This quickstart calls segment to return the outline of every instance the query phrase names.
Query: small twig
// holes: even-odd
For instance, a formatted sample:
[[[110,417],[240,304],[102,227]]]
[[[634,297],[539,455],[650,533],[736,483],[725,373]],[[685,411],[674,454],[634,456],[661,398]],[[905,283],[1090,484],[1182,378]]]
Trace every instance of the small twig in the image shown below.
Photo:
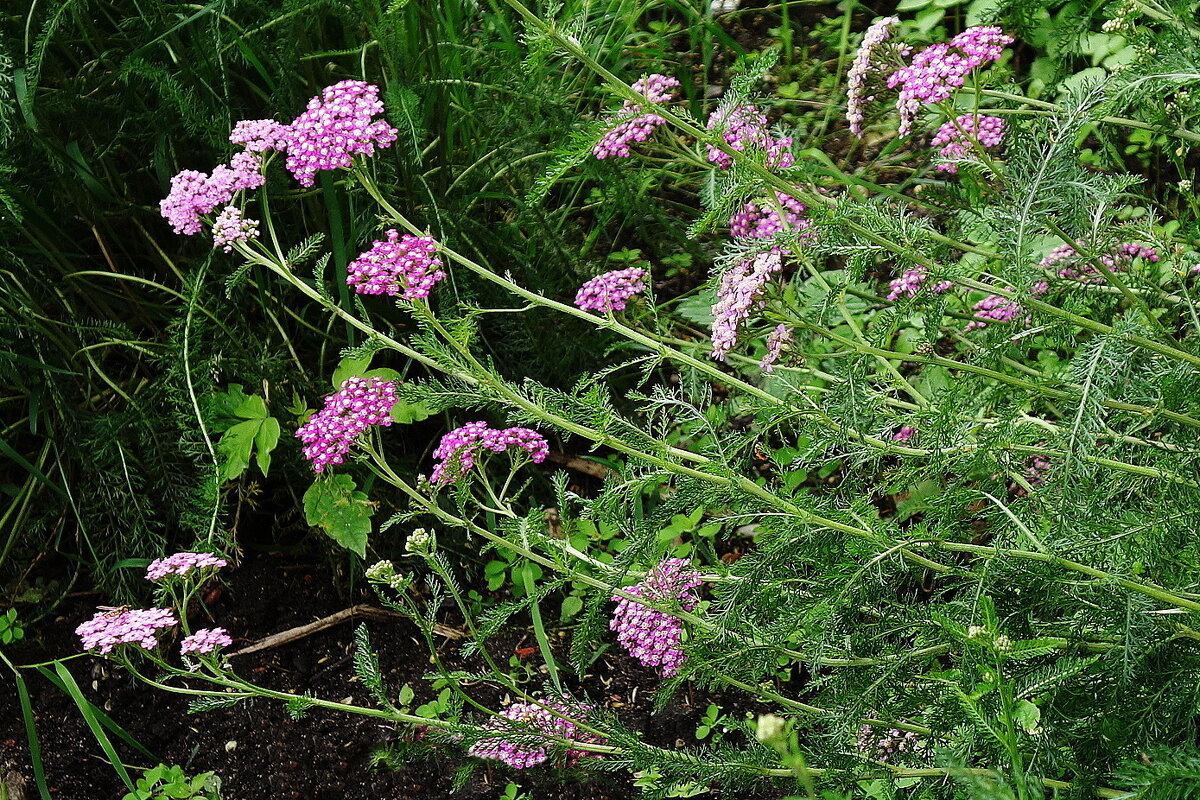
[[[308,624],[292,628],[266,637],[237,651],[226,655],[231,656],[238,656],[281,646],[301,639],[325,629],[355,618],[391,618],[403,616],[397,613],[361,604],[333,614]]]

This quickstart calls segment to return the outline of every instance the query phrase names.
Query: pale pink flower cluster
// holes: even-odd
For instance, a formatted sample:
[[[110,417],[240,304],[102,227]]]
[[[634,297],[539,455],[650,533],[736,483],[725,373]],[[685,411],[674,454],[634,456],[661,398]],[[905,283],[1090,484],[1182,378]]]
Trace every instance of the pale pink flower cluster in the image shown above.
[[[607,132],[593,148],[593,154],[598,160],[613,157],[629,157],[632,153],[629,144],[648,140],[656,128],[666,122],[662,116],[652,112],[645,113],[639,104],[626,100],[622,109],[613,120],[617,124]],[[677,79],[659,74],[648,74],[632,84],[631,88],[643,96],[649,103],[662,104],[670,101],[676,88],[681,84]]]
[[[916,733],[895,728],[883,732],[868,724],[863,724],[858,731],[856,749],[861,756],[876,761],[887,762],[897,757],[915,751],[919,743]]]
[[[779,359],[784,348],[792,342],[793,338],[792,330],[783,324],[778,324],[767,337],[766,345],[767,350],[760,362],[760,368],[762,372],[768,374],[774,371],[775,365]]]
[[[1078,280],[1090,283],[1099,282],[1103,279],[1094,265],[1079,255],[1075,247],[1068,245],[1061,245],[1050,252],[1039,264],[1040,269],[1054,269],[1057,275],[1062,278]],[[1117,245],[1108,253],[1099,255],[1098,260],[1113,271],[1124,269],[1136,259],[1140,258],[1150,262],[1158,262],[1160,258],[1155,248],[1148,246],[1130,242]],[[1083,242],[1076,242],[1077,246],[1083,246]]]
[[[386,240],[373,240],[371,249],[361,254],[347,266],[347,283],[359,294],[381,294],[394,295],[401,293],[404,299],[412,300],[428,297],[436,283],[446,277],[447,273],[442,269],[443,263],[437,255],[438,243],[431,237],[406,234],[402,236],[395,229],[386,231]]]
[[[231,143],[242,145],[246,151],[257,153],[280,149],[284,147],[288,137],[289,127],[270,118],[260,120],[244,120],[237,122],[229,137]]]
[[[875,94],[869,94],[868,82],[872,76],[890,68],[879,59],[881,45],[890,39],[895,28],[899,23],[898,17],[893,16],[876,20],[866,31],[847,74],[847,118],[851,132],[858,137],[862,137],[866,103],[875,99]]]
[[[625,269],[607,272],[589,280],[580,287],[574,301],[575,305],[581,309],[598,311],[603,313],[625,309],[627,299],[646,290],[649,276],[648,272],[642,267],[630,267]]]
[[[157,644],[157,634],[159,630],[170,628],[178,623],[172,609],[155,608],[151,609],[133,609],[113,611],[98,611],[92,619],[78,626],[74,632],[81,638],[83,650],[98,650],[100,654],[109,654],[117,645],[132,644],[147,650],[153,649]]]
[[[751,104],[721,107],[711,115],[707,123],[707,129],[719,131],[727,145],[734,150],[744,152],[749,146],[765,151],[767,168],[782,169],[792,166],[794,160],[790,149],[793,141],[791,137],[774,138],[770,132],[766,115]],[[732,166],[733,156],[713,146],[707,145],[708,160],[724,171]]]
[[[775,200],[784,213],[782,218],[776,208],[768,203],[747,202],[729,218],[730,235],[736,238],[771,238],[784,231],[800,232],[804,239],[812,238],[812,221],[802,216],[807,209],[805,204],[781,192],[775,192]]]
[[[674,615],[651,608],[636,600],[614,596],[617,606],[609,627],[617,633],[617,640],[625,650],[645,666],[659,668],[664,677],[672,677],[677,674],[684,661],[682,646],[683,623]],[[660,605],[678,605],[684,611],[693,611],[700,600],[695,589],[703,583],[699,573],[691,568],[687,559],[671,558],[661,562],[639,583],[624,590],[629,594]]]
[[[397,138],[397,130],[384,120],[373,118],[385,110],[378,98],[378,87],[361,81],[345,80],[322,90],[320,95],[310,100],[305,111],[293,120],[276,145],[287,152],[286,167],[303,187],[312,187],[316,172],[351,167],[355,155],[370,156],[375,150],[389,147]]]
[[[203,654],[210,653],[219,648],[227,647],[232,644],[232,639],[224,628],[200,629],[183,639],[180,646],[180,654],[187,654],[193,652]]]
[[[154,560],[148,565],[145,577],[151,581],[158,581],[172,575],[184,576],[193,571],[208,568],[219,568],[227,566],[227,561],[211,553],[179,552],[170,556]]]
[[[897,109],[900,115],[899,131],[902,135],[910,132],[917,112],[921,105],[940,102],[948,99],[955,90],[963,85],[968,75],[977,68],[1000,58],[1005,47],[1014,39],[995,26],[978,26],[967,29],[946,43],[932,45],[917,53],[909,65],[898,70],[887,78],[888,88],[898,89]]]
[[[1005,122],[998,117],[967,114],[945,123],[940,127],[931,143],[931,147],[940,148],[940,155],[946,160],[936,165],[937,170],[954,173],[958,170],[957,162],[967,159],[974,146],[985,148],[998,146],[1002,143],[1005,132]]]
[[[927,267],[918,265],[907,270],[899,277],[892,280],[889,284],[889,292],[885,298],[893,301],[905,297],[914,297],[923,290],[941,293],[950,289],[954,285],[948,281],[940,281],[927,285]]]
[[[500,454],[514,447],[525,452],[534,463],[542,463],[549,453],[548,444],[542,435],[531,429],[519,427],[492,429],[484,421],[475,421],[453,430],[444,435],[432,456],[439,461],[431,472],[430,482],[436,484],[453,483],[473,468],[482,449]]]
[[[711,357],[722,362],[736,343],[739,327],[749,316],[751,312],[763,305],[765,288],[771,277],[782,270],[783,251],[779,248],[771,248],[736,263],[723,274],[717,289],[716,302],[711,309],[714,319],[711,332],[712,346]]]
[[[230,165],[219,165],[209,174],[193,170],[185,170],[172,177],[169,195],[160,202],[160,213],[171,225],[176,234],[193,235],[200,232],[205,217],[211,214],[218,208],[227,206],[238,191],[257,188],[263,185],[265,179],[261,171],[261,159],[253,153],[244,151],[232,157]]]
[[[297,430],[295,435],[303,442],[303,453],[316,473],[321,473],[327,466],[341,464],[356,438],[373,425],[389,426],[392,422],[391,409],[399,400],[395,384],[382,378],[352,376],[344,381],[337,391],[326,398],[324,408],[311,416],[308,421]]]
[[[579,728],[577,724],[563,716],[582,716],[588,709],[578,703],[569,704],[548,699],[540,705],[529,703],[514,703],[486,723],[484,727],[501,735],[482,737],[468,748],[468,754],[480,758],[498,760],[515,769],[524,769],[545,762],[555,742],[548,741],[548,737],[562,738],[589,744],[602,742],[601,738]],[[572,748],[566,751],[567,766],[573,765],[580,757],[601,756],[591,752]]]
[[[245,242],[258,237],[258,220],[244,218],[241,210],[233,205],[225,207],[212,223],[213,247],[220,247],[227,253],[232,251],[235,242]]]
[[[998,322],[1009,322],[1025,316],[1023,307],[1015,300],[999,295],[989,295],[976,303],[973,307],[973,313],[975,317],[984,319],[977,319],[970,322],[964,327],[965,331],[988,327],[989,321]],[[1045,293],[1048,289],[1048,283],[1039,280],[1031,289],[1030,294],[1035,297]],[[1013,291],[1010,286],[1007,291]]]

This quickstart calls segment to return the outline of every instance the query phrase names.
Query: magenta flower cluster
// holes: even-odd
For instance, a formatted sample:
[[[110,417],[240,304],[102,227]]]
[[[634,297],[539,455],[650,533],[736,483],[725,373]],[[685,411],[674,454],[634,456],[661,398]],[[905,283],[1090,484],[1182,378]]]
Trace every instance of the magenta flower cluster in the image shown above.
[[[684,661],[682,646],[683,623],[675,616],[652,608],[636,600],[614,596],[617,605],[610,626],[622,647],[645,666],[659,668],[664,677],[671,677],[677,674]],[[677,605],[685,611],[693,611],[699,602],[696,589],[702,582],[699,573],[691,568],[687,559],[671,558],[661,562],[639,583],[625,590],[629,594],[660,605]]]
[[[265,181],[259,156],[249,151],[243,151],[232,158],[229,165],[219,165],[209,174],[193,170],[185,170],[172,177],[169,195],[160,202],[160,213],[171,225],[176,234],[193,235],[200,232],[204,218],[230,203],[237,192],[262,186]]]
[[[406,234],[402,236],[395,229],[386,231],[386,240],[373,240],[371,249],[361,254],[347,266],[347,283],[359,294],[400,294],[404,299],[413,300],[428,297],[436,283],[446,277],[442,261],[437,255],[438,243],[431,237]]]
[[[752,312],[763,305],[766,285],[773,275],[781,271],[783,251],[779,248],[772,248],[739,261],[723,274],[717,289],[716,302],[712,307],[713,319],[711,334],[712,345],[711,357],[722,362],[736,344],[739,327]]]
[[[118,645],[133,644],[149,651],[157,645],[157,631],[173,627],[178,622],[173,610],[160,608],[146,609],[132,609],[113,611],[98,611],[91,620],[83,623],[76,628],[75,633],[80,636],[84,650],[98,650],[100,654],[108,654]]]
[[[924,290],[940,293],[947,291],[954,285],[948,281],[940,281],[927,285],[927,268],[920,264],[907,270],[899,277],[892,280],[889,284],[889,292],[885,298],[892,301],[907,297],[914,297]]]
[[[220,627],[211,629],[200,629],[183,639],[180,646],[180,654],[193,653],[208,654],[219,648],[226,647],[232,645],[232,639],[226,630]]]
[[[305,111],[293,120],[278,147],[287,151],[286,167],[303,187],[313,186],[316,172],[351,167],[355,155],[369,156],[377,149],[387,148],[395,141],[398,132],[384,120],[374,120],[375,116],[383,112],[383,104],[378,98],[378,87],[361,81],[347,80],[323,89],[319,96],[310,100]]]
[[[238,207],[230,205],[225,207],[213,222],[212,227],[213,243],[214,247],[221,247],[225,253],[231,252],[235,243],[240,242],[246,242],[259,236],[258,220],[245,218],[242,211]]]
[[[1040,262],[1039,267],[1044,270],[1053,269],[1059,277],[1092,283],[1104,280],[1094,265],[1080,256],[1075,247],[1070,245],[1063,245],[1054,249]],[[1120,270],[1125,268],[1137,258],[1156,263],[1160,258],[1156,249],[1148,246],[1130,242],[1119,244],[1108,253],[1097,255],[1098,260],[1112,271]],[[1077,242],[1076,246],[1083,246],[1083,242]]]
[[[913,426],[909,426],[902,426],[889,437],[894,441],[905,442],[912,438],[917,432],[917,428]]]
[[[995,26],[978,26],[967,29],[946,43],[931,45],[915,55],[909,65],[894,72],[887,79],[887,87],[898,90],[897,109],[900,115],[899,131],[902,135],[910,132],[917,112],[921,105],[940,102],[948,99],[955,90],[963,85],[971,72],[989,62],[999,59],[1005,47],[1014,39]]]
[[[803,216],[808,207],[798,200],[781,192],[775,192],[775,201],[783,211],[782,217],[776,208],[767,203],[748,202],[730,217],[729,222],[730,234],[735,238],[753,238],[764,239],[771,238],[784,231],[801,232],[805,239],[811,238],[812,221]]]
[[[858,137],[862,137],[866,103],[875,100],[875,95],[871,91],[871,78],[890,69],[881,57],[881,47],[890,39],[895,28],[899,23],[898,17],[893,16],[876,20],[866,31],[847,74],[847,119],[851,132]],[[907,49],[901,49],[901,55],[907,55]]]
[[[499,453],[515,448],[525,452],[534,463],[542,463],[550,451],[544,436],[533,430],[520,427],[497,429],[490,428],[485,421],[475,421],[453,430],[443,436],[432,456],[440,461],[434,467],[430,479],[433,484],[453,483],[473,468],[481,451],[489,451]]]
[[[782,352],[793,340],[792,330],[783,324],[778,324],[768,336],[766,342],[766,352],[760,362],[760,370],[766,374],[773,372]]]
[[[622,109],[613,120],[618,123],[604,134],[600,141],[593,148],[593,154],[598,160],[613,157],[629,157],[632,153],[629,144],[647,141],[658,127],[665,123],[665,119],[656,113],[644,112],[639,104],[626,100]],[[681,84],[677,79],[659,74],[648,74],[632,84],[631,88],[643,96],[649,103],[662,104],[672,99],[673,90]]]
[[[356,438],[373,425],[389,426],[392,422],[391,409],[399,400],[395,384],[382,378],[352,376],[344,381],[337,391],[326,398],[323,409],[315,413],[294,434],[303,442],[303,453],[316,473],[321,473],[327,466],[341,464]]]
[[[185,576],[193,571],[208,568],[219,568],[227,566],[227,561],[211,553],[179,552],[167,557],[154,560],[148,565],[145,577],[151,581],[158,581],[173,575],[178,576]]]
[[[578,725],[564,716],[581,716],[588,710],[579,703],[568,704],[548,699],[540,705],[529,703],[514,703],[500,712],[499,716],[489,720],[484,727],[501,735],[482,737],[468,748],[468,754],[480,758],[498,760],[515,769],[525,769],[547,761],[552,743],[546,737],[562,738],[584,743],[598,743],[602,741],[598,736],[580,729]],[[580,757],[600,755],[573,748],[566,751],[567,766],[572,766]]]
[[[743,152],[749,147],[761,148],[766,154],[766,166],[772,169],[782,169],[792,166],[794,160],[790,150],[792,143],[792,137],[775,138],[770,132],[766,115],[752,105],[737,105],[717,109],[709,118],[707,125],[708,130],[720,130],[725,143],[734,150]],[[722,170],[731,168],[733,161],[731,155],[709,144],[707,150],[708,160]]]
[[[957,162],[968,159],[970,152],[976,147],[989,148],[1002,144],[1005,132],[1005,122],[998,117],[967,114],[942,124],[931,142],[932,147],[940,148],[939,153],[945,160],[937,165],[936,170],[954,173],[958,170]]]
[[[989,295],[976,303],[973,307],[973,313],[976,318],[983,318],[971,321],[964,327],[965,331],[988,327],[989,321],[998,322],[1011,322],[1016,319],[1025,318],[1025,311],[1018,301],[999,295]],[[1044,294],[1048,289],[1048,284],[1044,281],[1040,281],[1031,286],[1030,294],[1035,297]],[[1008,287],[1008,291],[1012,291],[1012,287]]]
[[[625,269],[612,271],[600,275],[584,283],[577,292],[574,302],[580,309],[598,311],[604,313],[626,309],[626,302],[633,296],[646,290],[648,284],[649,274],[643,267],[630,267]]]

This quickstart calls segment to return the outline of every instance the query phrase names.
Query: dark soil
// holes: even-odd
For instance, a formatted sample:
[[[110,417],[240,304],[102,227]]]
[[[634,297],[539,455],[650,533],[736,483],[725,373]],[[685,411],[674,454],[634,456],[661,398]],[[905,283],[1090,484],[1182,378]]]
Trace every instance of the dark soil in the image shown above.
[[[316,709],[293,721],[282,702],[265,701],[189,715],[187,698],[139,684],[109,662],[88,655],[66,663],[88,700],[100,707],[164,763],[181,765],[189,775],[212,770],[222,779],[224,800],[321,800],[346,797],[424,800],[452,796],[466,800],[493,800],[513,781],[538,800],[624,800],[638,795],[630,774],[576,770],[570,773],[543,767],[516,772],[498,763],[481,761],[465,787],[452,795],[455,772],[468,759],[458,748],[415,743],[413,732],[378,719]],[[360,603],[379,604],[364,593],[339,598],[328,570],[273,554],[249,556],[240,566],[223,572],[224,586],[209,590],[207,605],[216,624],[229,629],[236,649],[265,636],[299,626]],[[656,676],[610,646],[598,657],[584,683],[589,701],[613,709],[622,721],[652,744],[669,748],[696,745],[695,728],[709,703],[715,703],[732,718],[757,709],[738,694],[681,690],[660,713],[653,713]],[[62,800],[97,800],[121,797],[125,790],[70,697],[33,670],[23,670],[32,698],[47,777],[53,796]],[[329,628],[289,644],[232,659],[238,674],[269,688],[366,706],[373,704],[355,674],[351,658],[355,621]],[[423,676],[431,670],[426,648],[408,619],[366,621],[389,688],[395,693],[407,682],[416,690],[418,702],[431,696]],[[86,596],[61,609],[62,615],[32,631],[36,644],[5,652],[19,665],[77,654],[76,626],[95,612],[96,596]],[[7,773],[10,786],[23,774],[27,799],[37,796],[14,685],[7,677],[0,687],[0,796]],[[533,633],[517,622],[489,648],[502,665],[513,655],[536,662]],[[152,767],[150,760],[114,738],[126,765]],[[765,785],[758,793],[737,792],[738,800],[775,800],[788,792]],[[457,657],[458,642],[446,638],[443,655],[451,667],[473,667]],[[479,689],[478,699],[494,709],[504,699],[493,690]],[[405,754],[390,760],[396,770],[377,763],[379,753]]]

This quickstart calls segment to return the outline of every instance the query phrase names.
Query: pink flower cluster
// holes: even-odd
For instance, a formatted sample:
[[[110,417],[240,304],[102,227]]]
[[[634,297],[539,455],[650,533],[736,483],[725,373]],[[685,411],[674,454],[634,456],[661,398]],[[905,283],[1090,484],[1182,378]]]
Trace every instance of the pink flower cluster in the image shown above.
[[[790,231],[799,232],[806,238],[811,238],[812,221],[802,216],[808,207],[801,202],[781,192],[775,192],[775,200],[784,213],[782,219],[776,208],[764,203],[749,202],[731,216],[729,222],[730,234],[735,238],[772,238],[786,229]]]
[[[639,601],[614,596],[617,606],[609,627],[617,633],[617,641],[634,657],[647,667],[658,667],[666,678],[677,674],[683,662],[682,640],[683,624],[676,616],[650,608]],[[629,594],[662,605],[678,604],[685,612],[694,610],[699,600],[695,590],[702,582],[700,574],[691,568],[687,559],[673,558],[662,561],[639,583],[625,590]]]
[[[224,252],[231,252],[235,242],[245,242],[258,237],[258,220],[244,218],[241,210],[235,206],[226,206],[213,222],[212,227],[213,243],[214,247],[222,247]]]
[[[237,122],[229,137],[231,143],[242,145],[247,152],[257,153],[285,148],[289,132],[289,127],[273,120],[264,119],[260,120],[244,120]]]
[[[967,114],[945,123],[940,127],[930,145],[940,148],[940,155],[946,160],[936,166],[937,170],[956,173],[958,169],[957,162],[967,159],[971,150],[976,146],[985,148],[998,146],[1002,143],[1005,132],[1005,122],[998,117]]]
[[[631,156],[630,143],[647,141],[657,127],[665,123],[665,118],[655,113],[644,113],[639,104],[626,100],[622,109],[613,120],[618,123],[607,132],[593,148],[593,154],[598,160],[613,157],[627,157]],[[674,89],[680,85],[677,79],[659,74],[648,74],[632,84],[631,88],[643,96],[649,103],[662,104],[672,99]]]
[[[950,289],[954,285],[948,281],[940,281],[926,286],[927,274],[927,268],[919,265],[905,271],[900,277],[892,280],[889,284],[889,292],[885,298],[893,301],[905,297],[914,297],[923,290],[941,293]]]
[[[736,151],[743,152],[750,146],[765,151],[767,168],[782,169],[792,166],[794,160],[790,150],[792,143],[792,137],[775,138],[769,132],[767,116],[751,104],[720,108],[711,115],[707,123],[707,129],[720,131],[726,144]],[[733,156],[709,144],[707,148],[708,160],[724,171],[732,166]]]
[[[303,453],[316,473],[321,473],[327,466],[341,464],[356,438],[373,425],[389,426],[392,422],[391,409],[400,400],[394,383],[379,377],[368,378],[353,376],[344,381],[337,391],[326,398],[324,408],[311,416],[308,421],[297,430],[295,435],[303,442]]]
[[[151,581],[158,581],[172,575],[184,576],[193,571],[208,568],[219,568],[227,566],[227,561],[211,553],[180,552],[167,557],[154,560],[148,565],[145,578]]]
[[[862,137],[866,103],[875,99],[874,94],[869,94],[868,81],[874,75],[889,68],[880,61],[880,47],[890,39],[894,29],[899,23],[899,19],[893,16],[876,20],[865,33],[847,75],[847,118],[851,132],[858,137]]]
[[[781,271],[783,251],[779,248],[772,248],[738,262],[722,275],[717,291],[716,302],[712,308],[713,320],[711,333],[712,343],[711,357],[721,362],[736,343],[739,326],[747,319],[752,311],[763,305],[765,288],[772,275]]]
[[[988,320],[998,322],[1010,322],[1015,319],[1024,317],[1023,307],[1015,300],[998,295],[989,295],[976,303],[973,307],[974,316],[984,318],[971,321],[964,327],[964,331],[988,327]],[[1044,294],[1048,289],[1048,283],[1039,280],[1031,289],[1030,294],[1035,297]]]
[[[767,338],[766,344],[767,350],[760,362],[760,368],[763,373],[768,374],[774,371],[775,366],[784,348],[792,342],[793,338],[792,331],[783,323],[774,328]]]
[[[588,709],[577,703],[569,704],[548,699],[540,705],[529,703],[514,703],[486,723],[485,728],[504,735],[482,737],[468,748],[468,754],[480,758],[498,760],[516,769],[525,769],[544,762],[548,757],[553,742],[548,742],[546,737],[559,737],[585,743],[598,743],[602,740],[592,733],[581,730],[576,723],[562,716],[582,716]],[[600,755],[579,749],[567,749],[566,754],[567,766],[573,765],[580,757]]]
[[[1103,280],[1095,266],[1079,255],[1075,247],[1068,245],[1063,245],[1054,249],[1039,264],[1040,269],[1054,269],[1057,275],[1062,278],[1078,280],[1091,283]],[[1156,263],[1160,258],[1155,248],[1135,243],[1122,243],[1113,248],[1109,253],[1097,256],[1099,261],[1112,270],[1122,270],[1137,258]],[[1077,242],[1077,246],[1082,246],[1083,242]]]
[[[436,255],[438,246],[434,238],[406,234],[402,236],[395,229],[386,231],[386,240],[373,240],[371,249],[361,254],[347,266],[347,283],[359,294],[380,294],[395,295],[402,292],[402,298],[410,300],[428,297],[434,285],[446,277],[441,259]]]
[[[633,296],[646,290],[649,274],[644,268],[630,267],[625,269],[607,272],[589,280],[580,287],[574,301],[579,309],[606,312],[622,310],[626,309],[626,301]]]
[[[375,116],[383,112],[383,104],[378,99],[378,87],[361,81],[345,80],[322,90],[320,95],[310,100],[305,111],[293,120],[278,147],[287,151],[286,167],[303,187],[313,186],[316,172],[350,167],[356,155],[370,156],[377,149],[389,147],[396,139],[397,131],[384,120],[374,120]]]
[[[910,426],[902,426],[897,431],[892,434],[890,438],[895,441],[905,442],[912,438],[917,432],[916,427]]]
[[[919,743],[916,733],[893,728],[886,731],[880,731],[867,723],[859,728],[856,744],[856,751],[864,757],[876,761],[886,762],[896,757],[915,751]]]
[[[232,645],[232,639],[226,630],[220,627],[211,629],[200,629],[183,639],[180,646],[180,654],[186,654],[192,652],[203,654],[210,653],[219,648],[226,647]]]
[[[484,421],[475,421],[453,430],[443,436],[432,456],[440,461],[434,467],[430,479],[433,484],[453,483],[473,468],[482,449],[500,454],[514,447],[525,452],[534,463],[542,463],[549,453],[548,445],[544,437],[536,431],[527,428],[515,427],[504,429],[492,429]]]
[[[172,609],[153,608],[149,609],[132,609],[112,611],[98,611],[91,620],[83,623],[76,628],[75,633],[80,636],[83,648],[87,650],[97,649],[101,654],[109,653],[118,645],[133,644],[147,650],[153,649],[157,644],[157,631],[177,625],[177,620]]]
[[[1014,39],[995,26],[978,26],[967,29],[946,43],[932,45],[917,53],[910,64],[891,74],[887,80],[887,87],[900,90],[897,105],[900,116],[900,131],[901,135],[910,133],[915,116],[921,105],[940,102],[949,98],[954,90],[962,86],[970,73],[977,68],[1000,58],[1005,47]]]
[[[219,165],[209,174],[193,170],[185,170],[172,177],[169,195],[160,202],[160,213],[172,226],[175,233],[185,235],[194,235],[201,230],[203,218],[213,213],[217,208],[227,206],[238,191],[261,187],[265,181],[261,171],[262,166],[260,158],[252,152],[244,151],[232,157],[230,165]]]

